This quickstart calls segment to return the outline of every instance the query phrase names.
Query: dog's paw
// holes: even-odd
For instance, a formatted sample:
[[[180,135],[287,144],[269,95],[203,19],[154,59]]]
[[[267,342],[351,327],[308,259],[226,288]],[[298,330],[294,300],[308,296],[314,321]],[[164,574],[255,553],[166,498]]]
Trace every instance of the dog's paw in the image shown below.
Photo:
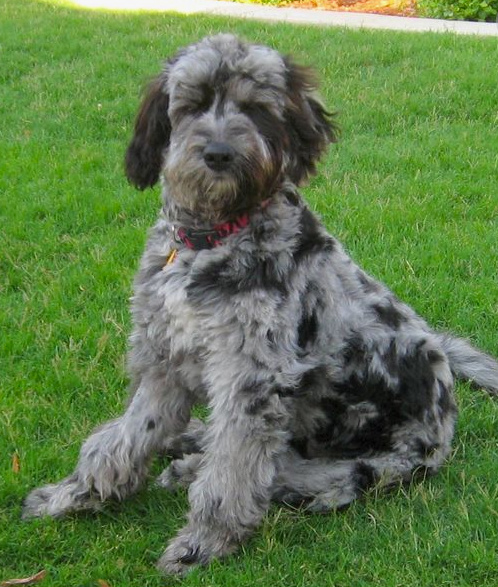
[[[156,485],[171,492],[176,491],[181,485],[178,477],[175,473],[172,462],[156,479]]]
[[[285,488],[281,488],[273,494],[272,499],[275,502],[290,506],[295,508],[299,508],[304,507],[310,502],[311,498],[308,496],[303,495],[297,491],[290,489]]]
[[[158,562],[157,567],[162,573],[174,575],[185,575],[197,565],[204,565],[208,563],[210,558],[203,550],[200,544],[193,535],[183,531],[174,539],[171,542]]]
[[[187,455],[182,459],[173,460],[170,465],[162,472],[156,480],[157,485],[170,491],[174,491],[180,487],[188,488],[191,483],[195,480],[202,457],[201,453],[194,453],[196,454]]]
[[[351,488],[345,487],[342,488],[338,487],[329,491],[318,493],[310,502],[306,504],[306,510],[313,513],[328,513],[332,511],[340,511],[346,509],[358,496],[357,492]]]
[[[206,533],[192,530],[187,526],[172,540],[157,564],[158,570],[164,574],[183,576],[199,565],[204,566],[208,564],[212,559],[222,557],[235,551],[237,547],[237,543],[228,536],[223,533],[218,532]]]
[[[51,499],[54,493],[55,485],[47,485],[47,486],[36,489],[30,492],[23,502],[22,517],[24,520],[32,518],[55,515],[51,513]]]
[[[36,489],[29,493],[23,502],[22,519],[48,516],[56,518],[75,511],[88,509],[97,510],[101,509],[102,505],[78,480],[76,476],[72,476],[61,481],[60,483],[47,485]]]

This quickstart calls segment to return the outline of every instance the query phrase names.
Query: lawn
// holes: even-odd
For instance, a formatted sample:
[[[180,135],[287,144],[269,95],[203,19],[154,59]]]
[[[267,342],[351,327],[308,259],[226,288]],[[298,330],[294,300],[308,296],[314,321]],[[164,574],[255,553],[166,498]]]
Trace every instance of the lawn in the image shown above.
[[[362,266],[385,282],[436,326],[470,338],[474,343],[498,356],[498,48],[496,40],[439,35],[323,29],[168,14],[88,12],[55,1],[3,0],[0,27],[0,270],[0,581],[48,570],[43,584],[52,587],[97,586],[100,578],[114,587],[152,587],[178,583],[160,578],[153,566],[165,544],[182,524],[188,503],[184,494],[170,495],[152,485],[125,504],[111,506],[98,515],[82,515],[63,520],[20,521],[21,501],[29,489],[71,473],[81,442],[95,425],[120,413],[126,397],[125,358],[129,328],[128,297],[148,226],[154,221],[159,205],[159,190],[138,193],[126,184],[121,166],[143,83],[176,48],[208,33],[229,30],[297,55],[300,61],[313,63],[323,79],[323,97],[331,109],[338,110],[343,130],[341,143],[333,147],[305,192],[309,201]],[[320,516],[274,506],[253,538],[231,559],[196,571],[182,582],[188,586],[308,586],[361,587],[373,584],[389,587],[496,587],[498,580],[498,402],[462,383],[457,390],[461,412],[453,458],[437,478],[384,495],[370,495],[341,514]],[[157,474],[164,462],[153,465]]]

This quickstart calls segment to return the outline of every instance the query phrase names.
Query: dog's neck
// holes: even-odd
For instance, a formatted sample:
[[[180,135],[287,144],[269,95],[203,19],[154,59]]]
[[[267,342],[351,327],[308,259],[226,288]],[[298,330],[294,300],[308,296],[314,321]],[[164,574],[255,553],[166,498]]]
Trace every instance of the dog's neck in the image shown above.
[[[228,216],[225,220],[218,219],[208,220],[201,218],[189,211],[179,207],[176,203],[166,201],[163,207],[163,212],[168,221],[170,222],[174,240],[192,250],[199,250],[210,249],[222,245],[225,238],[238,233],[249,225],[251,212],[255,209],[265,209],[271,201],[270,197],[255,208],[241,212],[236,215]]]
[[[184,226],[174,226],[173,230],[175,240],[181,243],[191,250],[199,250],[210,249],[223,244],[223,239],[233,234],[236,234],[249,225],[250,219],[249,214],[245,213],[234,220],[216,225],[211,229],[197,229]]]

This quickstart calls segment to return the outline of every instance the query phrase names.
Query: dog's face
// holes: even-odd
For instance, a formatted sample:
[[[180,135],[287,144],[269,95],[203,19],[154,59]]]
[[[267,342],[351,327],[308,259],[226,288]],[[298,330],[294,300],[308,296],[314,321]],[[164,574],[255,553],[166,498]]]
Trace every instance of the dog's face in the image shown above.
[[[141,189],[154,185],[162,175],[167,187],[167,194],[182,207],[204,219],[225,219],[250,208],[271,196],[285,178],[299,184],[315,167],[315,163],[329,143],[337,138],[333,121],[314,94],[316,85],[309,69],[297,66],[274,50],[264,46],[244,44],[232,35],[218,35],[206,39],[181,51],[167,63],[164,70],[150,86],[137,117],[134,135],[126,155],[126,170],[129,180]]]

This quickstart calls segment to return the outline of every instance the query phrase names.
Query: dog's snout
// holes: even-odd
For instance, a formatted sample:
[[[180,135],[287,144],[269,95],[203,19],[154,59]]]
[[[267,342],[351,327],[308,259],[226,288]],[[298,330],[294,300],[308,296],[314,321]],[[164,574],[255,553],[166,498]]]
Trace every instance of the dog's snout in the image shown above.
[[[206,146],[203,152],[203,157],[205,162],[208,167],[214,170],[219,171],[223,170],[229,167],[234,158],[234,151],[232,147],[226,143],[220,142],[212,142]]]

